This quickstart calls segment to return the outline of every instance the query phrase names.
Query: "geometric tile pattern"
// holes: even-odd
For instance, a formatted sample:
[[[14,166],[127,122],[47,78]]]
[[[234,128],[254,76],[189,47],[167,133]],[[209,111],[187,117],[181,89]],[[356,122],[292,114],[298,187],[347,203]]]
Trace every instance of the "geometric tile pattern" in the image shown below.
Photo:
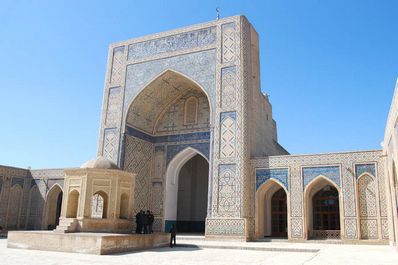
[[[237,215],[240,211],[240,202],[241,186],[240,182],[239,177],[236,176],[236,164],[229,164],[227,165],[219,165],[219,172],[218,195],[219,200],[218,209],[218,213],[219,215],[232,217]]]
[[[320,167],[303,167],[302,172],[303,170],[303,183],[304,188],[306,187],[308,183],[312,181],[315,178],[320,175],[324,176],[328,178],[340,187],[340,171],[339,166],[324,166]]]
[[[103,152],[103,156],[108,159],[116,163],[118,148],[117,150],[118,144],[116,140],[116,129],[114,128],[108,128],[104,130],[104,137]]]
[[[236,141],[236,112],[222,112],[221,115],[220,141],[220,157],[223,158],[235,157]]]
[[[116,87],[113,87],[109,89],[108,103],[107,108],[105,124],[109,127],[112,126],[117,126],[117,121],[118,109],[121,103],[120,90],[121,90],[120,86]]]
[[[125,47],[123,46],[121,47],[114,48],[113,53],[113,59],[111,73],[111,78],[110,80],[112,84],[117,83],[119,83],[121,78],[123,67],[123,59],[124,51]]]
[[[206,223],[206,234],[209,235],[213,235],[234,236],[242,236],[244,235],[245,221],[244,219],[215,219],[211,218],[213,219],[208,219]]]
[[[124,170],[135,173],[137,174],[135,182],[135,193],[134,212],[137,212],[142,209],[146,209],[150,204],[150,189],[151,169],[152,165],[154,148],[152,144],[146,141],[130,136],[126,136],[125,141],[125,149]]]
[[[224,107],[233,107],[235,103],[236,97],[236,67],[234,66],[232,67],[223,68],[221,73],[222,77],[221,92],[221,106]]]
[[[256,190],[264,183],[269,179],[273,179],[277,180],[284,185],[284,186],[288,191],[288,169],[286,168],[283,168],[279,169],[256,169]]]
[[[359,178],[358,182],[358,186],[359,208],[359,212],[361,217],[377,217],[376,191],[376,184],[374,180],[371,176],[367,175],[364,175]]]
[[[356,239],[357,237],[357,219],[350,218],[346,218],[344,223],[345,231],[345,237],[348,239]]]
[[[388,219],[384,218],[382,218],[381,221],[382,227],[381,225],[382,232],[381,230],[382,234],[382,238],[385,239],[389,239],[389,234]]]
[[[361,219],[360,223],[361,237],[363,239],[377,239],[378,237],[378,232],[377,219]]]
[[[183,33],[165,37],[150,40],[136,43],[129,45],[128,60],[138,60],[146,57],[153,56],[158,54],[169,53],[177,50],[182,51],[187,49],[205,46],[210,45],[214,43],[216,39],[216,27],[210,27],[197,30]]]
[[[235,23],[230,23],[222,25],[222,62],[224,63],[228,63],[234,61],[235,57]]]

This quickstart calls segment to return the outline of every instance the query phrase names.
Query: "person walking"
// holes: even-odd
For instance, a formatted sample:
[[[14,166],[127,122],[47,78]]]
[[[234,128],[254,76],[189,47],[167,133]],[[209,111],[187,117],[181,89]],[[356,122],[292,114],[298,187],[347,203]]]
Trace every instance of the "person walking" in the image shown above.
[[[173,248],[173,245],[176,246],[176,230],[173,224],[172,224],[169,231],[171,235],[170,240],[170,247]],[[174,245],[173,243],[174,241]]]

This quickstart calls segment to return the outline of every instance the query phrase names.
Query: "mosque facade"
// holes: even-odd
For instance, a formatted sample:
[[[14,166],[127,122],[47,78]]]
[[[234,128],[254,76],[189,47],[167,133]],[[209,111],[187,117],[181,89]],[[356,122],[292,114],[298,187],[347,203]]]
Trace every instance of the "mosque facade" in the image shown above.
[[[244,16],[234,16],[206,23],[111,44],[109,48],[97,155],[111,161],[121,169],[135,174],[134,199],[129,208],[132,213],[149,209],[155,214],[154,231],[167,231],[171,224],[175,224],[178,231],[204,233],[207,238],[221,238],[237,240],[254,240],[266,237],[283,237],[293,241],[303,241],[311,239],[339,239],[343,241],[366,240],[396,244],[398,235],[397,206],[397,178],[394,161],[397,156],[395,123],[398,115],[395,95],[386,129],[384,150],[376,150],[304,155],[289,154],[278,142],[276,122],[273,118],[271,104],[267,95],[261,92],[260,83],[259,38],[254,28]],[[58,223],[62,200],[70,190],[64,190],[64,169],[31,170],[1,166],[0,171],[0,225],[8,229],[54,229]],[[126,217],[134,221],[134,213]]]

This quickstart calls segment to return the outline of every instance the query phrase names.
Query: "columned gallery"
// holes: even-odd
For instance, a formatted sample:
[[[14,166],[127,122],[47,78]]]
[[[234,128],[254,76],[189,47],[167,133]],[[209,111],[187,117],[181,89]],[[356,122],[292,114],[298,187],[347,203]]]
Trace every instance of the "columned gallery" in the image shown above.
[[[397,178],[394,161],[396,146],[394,125],[397,113],[391,113],[387,126],[384,150],[375,150],[303,155],[290,154],[278,143],[277,128],[268,96],[261,91],[260,80],[259,37],[255,29],[244,16],[234,16],[201,24],[110,44],[104,90],[97,159],[91,171],[95,172],[96,166],[128,172],[135,175],[135,183],[112,202],[111,189],[71,189],[72,182],[65,183],[65,170],[26,170],[0,166],[0,224],[8,229],[53,229],[58,225],[61,208],[69,219],[79,219],[81,196],[91,196],[91,207],[85,206],[84,218],[111,220],[116,216],[121,224],[127,220],[134,224],[135,213],[141,210],[150,210],[155,214],[154,231],[167,231],[173,223],[180,233],[202,233],[208,238],[255,240],[268,237],[302,241],[312,239],[329,239],[347,241],[365,240],[395,243],[397,239]]]

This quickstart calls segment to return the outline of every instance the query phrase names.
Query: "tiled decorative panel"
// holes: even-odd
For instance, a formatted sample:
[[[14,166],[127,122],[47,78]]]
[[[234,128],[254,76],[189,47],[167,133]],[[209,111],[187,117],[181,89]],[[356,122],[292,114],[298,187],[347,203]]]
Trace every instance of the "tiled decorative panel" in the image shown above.
[[[113,52],[113,56],[111,72],[111,78],[110,80],[111,84],[118,84],[121,82],[121,78],[123,69],[123,61],[124,51],[125,47],[123,46],[121,47],[114,48]]]
[[[360,222],[361,238],[364,239],[376,239],[378,236],[378,231],[377,220],[375,219],[362,219]]]
[[[344,220],[345,234],[345,238],[348,239],[357,239],[357,220],[353,218],[345,218]]]
[[[225,63],[233,62],[235,59],[236,50],[235,47],[235,23],[230,23],[222,25],[222,62]]]
[[[118,145],[116,135],[116,129],[114,128],[108,128],[104,130],[104,137],[103,152],[103,156],[108,159],[117,163],[117,159]]]
[[[273,179],[277,180],[284,185],[284,186],[288,191],[288,169],[286,168],[279,168],[275,169],[256,169],[256,190],[264,183],[269,179]]]
[[[244,219],[207,219],[206,224],[206,235],[210,235],[231,236],[244,236],[245,227],[245,223]]]
[[[188,144],[168,145],[167,148],[167,158],[166,162],[168,166],[169,163],[174,157],[176,155],[181,151],[189,147],[190,147],[197,150],[202,154],[208,159],[209,159],[209,152],[210,144],[207,142],[203,143],[192,143]]]
[[[318,167],[303,167],[302,169],[303,179],[303,183],[304,189],[307,185],[307,184],[311,182],[312,180],[321,175],[328,178],[332,181],[337,185],[341,187],[340,182],[340,170],[339,166],[322,166]]]
[[[132,136],[127,136],[125,142],[126,146],[125,151],[124,166],[124,170],[137,174],[135,182],[135,199],[134,212],[138,212],[139,210],[148,208],[150,204],[150,200],[151,192],[150,194],[151,169],[153,161],[153,157],[154,149],[153,144],[142,140]]]
[[[219,165],[218,192],[218,213],[225,216],[235,216],[240,213],[241,191],[241,185],[240,180],[236,173],[236,164],[226,164],[224,165]]]
[[[355,167],[355,171],[356,179],[364,173],[368,173],[375,177],[376,177],[375,163],[372,164],[356,164]]]
[[[221,72],[222,77],[221,80],[221,106],[222,108],[231,107],[235,105],[236,97],[236,67],[234,66],[232,67],[223,68]]]
[[[121,102],[121,97],[120,93],[121,89],[118,85],[118,87],[113,87],[109,89],[109,93],[108,100],[106,115],[106,120],[105,122],[106,126],[116,126],[118,121],[117,117]]]
[[[210,27],[188,32],[186,32],[174,35],[146,41],[136,43],[129,45],[128,60],[138,60],[147,57],[170,52],[179,51],[200,47],[207,46],[214,44],[216,40],[216,27]]]
[[[236,119],[236,112],[223,112],[221,114],[220,141],[220,158],[227,158],[234,157],[236,154]]]
[[[376,183],[374,179],[368,175],[364,175],[359,178],[358,183],[359,208],[359,213],[361,217],[376,217],[377,215],[376,192]]]

